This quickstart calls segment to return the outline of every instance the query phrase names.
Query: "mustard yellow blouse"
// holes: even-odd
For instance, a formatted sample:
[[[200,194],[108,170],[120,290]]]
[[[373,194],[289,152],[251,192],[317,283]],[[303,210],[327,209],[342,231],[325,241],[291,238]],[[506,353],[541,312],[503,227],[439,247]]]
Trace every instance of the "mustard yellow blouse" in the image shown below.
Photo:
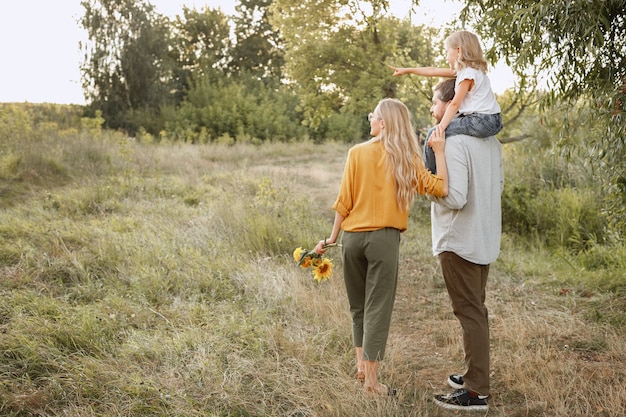
[[[403,207],[399,207],[396,198],[396,188],[394,180],[388,173],[385,166],[386,157],[383,145],[380,141],[370,141],[356,145],[349,150],[338,197],[332,208],[344,217],[341,227],[345,231],[353,232],[362,231],[370,231],[390,227],[405,231],[408,224],[408,211]],[[443,195],[443,179],[427,170],[422,165],[418,173],[418,183],[415,190],[420,194],[430,194],[439,197]]]

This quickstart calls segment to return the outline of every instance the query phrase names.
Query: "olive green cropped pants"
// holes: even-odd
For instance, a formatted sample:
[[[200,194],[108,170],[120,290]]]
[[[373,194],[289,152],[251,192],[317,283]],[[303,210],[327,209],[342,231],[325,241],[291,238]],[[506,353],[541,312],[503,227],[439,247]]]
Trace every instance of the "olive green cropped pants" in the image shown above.
[[[400,238],[400,231],[391,227],[377,230],[364,232],[344,232],[342,238],[342,255],[345,284],[351,312],[353,328],[353,339],[354,347],[363,347],[363,360],[378,361],[383,359],[387,342],[397,287]]]

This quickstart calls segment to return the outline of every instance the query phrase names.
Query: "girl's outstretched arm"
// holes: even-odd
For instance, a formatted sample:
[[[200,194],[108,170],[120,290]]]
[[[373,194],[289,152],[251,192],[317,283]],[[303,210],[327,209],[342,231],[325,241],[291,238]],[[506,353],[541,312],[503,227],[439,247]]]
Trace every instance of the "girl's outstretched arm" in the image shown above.
[[[407,74],[413,74],[422,76],[439,77],[454,77],[455,75],[454,71],[448,68],[426,67],[419,67],[407,68],[388,66],[394,70],[393,76],[399,76]]]

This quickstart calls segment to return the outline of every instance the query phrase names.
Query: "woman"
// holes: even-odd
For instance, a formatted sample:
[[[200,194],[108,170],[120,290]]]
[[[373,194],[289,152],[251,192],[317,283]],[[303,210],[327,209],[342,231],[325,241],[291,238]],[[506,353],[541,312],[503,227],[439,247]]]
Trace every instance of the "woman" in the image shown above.
[[[434,151],[439,175],[434,175],[425,169],[416,136],[410,120],[410,112],[403,103],[395,99],[383,99],[369,116],[371,140],[357,145],[349,150],[339,194],[333,208],[336,212],[332,231],[330,237],[319,242],[314,249],[321,254],[325,252],[325,245],[334,243],[343,229],[342,246],[343,271],[353,325],[353,339],[357,360],[357,378],[361,381],[366,392],[375,395],[393,395],[395,391],[378,382],[378,364],[384,357],[396,291],[398,270],[400,235],[407,228],[409,211],[416,193],[447,196],[448,188],[447,170],[444,155],[445,138],[440,134],[433,134],[428,142]]]

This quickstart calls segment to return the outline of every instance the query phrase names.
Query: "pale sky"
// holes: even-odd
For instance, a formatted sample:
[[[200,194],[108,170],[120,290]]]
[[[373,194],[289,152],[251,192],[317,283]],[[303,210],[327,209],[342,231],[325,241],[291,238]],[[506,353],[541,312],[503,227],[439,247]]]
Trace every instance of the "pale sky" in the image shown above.
[[[0,64],[0,102],[17,102],[75,104],[85,104],[80,81],[79,67],[81,60],[79,42],[87,37],[78,22],[84,11],[78,0],[0,0],[0,56],[2,60]],[[417,14],[413,14],[413,22],[437,25],[451,20],[460,10],[460,2],[453,0],[422,0]],[[235,0],[150,0],[158,12],[173,17],[182,12],[182,4],[199,9],[204,7],[219,8],[228,15],[234,14]],[[493,89],[498,93],[513,85],[513,79],[509,69],[497,65],[490,73]],[[392,11],[399,17],[407,17],[412,0],[391,0]]]

